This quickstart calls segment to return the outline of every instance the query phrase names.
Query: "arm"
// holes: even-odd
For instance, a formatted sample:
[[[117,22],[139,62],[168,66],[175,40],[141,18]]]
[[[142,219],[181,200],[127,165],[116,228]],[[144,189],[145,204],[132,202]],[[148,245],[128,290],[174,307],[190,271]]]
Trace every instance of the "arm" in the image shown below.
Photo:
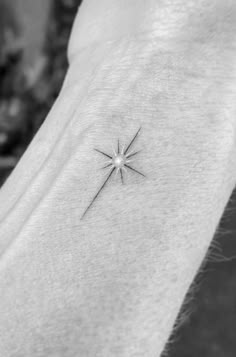
[[[234,2],[189,2],[188,8],[178,1],[171,5],[166,2],[135,2],[126,2],[129,10],[117,7],[114,0],[109,11],[104,0],[104,8],[86,0],[76,20],[69,48],[70,68],[61,94],[50,115],[1,193],[1,233],[0,288],[1,313],[0,334],[4,336],[0,343],[0,350],[4,356],[11,356],[17,347],[24,356],[36,356],[41,354],[68,356],[145,356],[160,355],[168,338],[185,295],[205,255],[225,206],[235,185],[235,11]],[[142,151],[135,161],[135,167],[146,174],[146,178],[128,174],[123,185],[113,177],[82,221],[81,216],[104,179],[104,174],[100,169],[104,161],[93,148],[99,148],[107,153],[118,138],[126,144],[141,124],[142,130],[135,144]],[[91,29],[90,43],[83,44],[83,34]],[[125,26],[119,27],[125,13]],[[99,21],[104,11],[104,21]]]

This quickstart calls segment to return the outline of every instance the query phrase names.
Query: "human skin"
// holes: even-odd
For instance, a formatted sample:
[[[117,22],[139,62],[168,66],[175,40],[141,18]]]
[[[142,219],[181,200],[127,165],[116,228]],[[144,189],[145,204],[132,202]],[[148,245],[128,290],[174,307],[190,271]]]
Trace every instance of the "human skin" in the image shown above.
[[[236,181],[235,99],[236,91],[236,4],[232,1],[182,1],[99,1],[86,0],[83,4],[76,19],[69,46],[70,67],[60,95],[47,119],[1,192],[0,221],[0,356],[19,356],[154,357],[160,356],[169,337],[186,293],[203,260]],[[125,184],[121,185],[119,177],[113,177],[81,221],[81,216],[108,173],[101,170],[105,158],[93,150],[97,148],[109,153],[119,138],[126,145],[141,125],[142,129],[133,147],[142,152],[134,158],[133,166],[146,174],[145,178],[129,172],[125,177]]]

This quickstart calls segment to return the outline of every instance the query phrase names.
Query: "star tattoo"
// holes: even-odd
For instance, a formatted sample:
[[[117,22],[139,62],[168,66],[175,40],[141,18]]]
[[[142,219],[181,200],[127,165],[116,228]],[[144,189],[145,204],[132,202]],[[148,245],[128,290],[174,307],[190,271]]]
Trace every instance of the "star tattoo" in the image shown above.
[[[142,173],[133,167],[129,164],[134,160],[135,155],[137,155],[141,151],[130,151],[131,147],[134,143],[141,131],[141,126],[125,149],[124,145],[121,149],[120,147],[120,143],[118,138],[117,145],[117,150],[113,149],[113,154],[108,154],[98,149],[93,149],[108,159],[105,163],[106,165],[100,169],[110,169],[109,173],[106,178],[102,185],[96,194],[93,198],[81,217],[81,221],[82,220],[97,198],[98,196],[104,188],[107,183],[115,172],[115,177],[120,174],[121,183],[124,184],[124,172],[131,171],[144,177],[147,177]]]

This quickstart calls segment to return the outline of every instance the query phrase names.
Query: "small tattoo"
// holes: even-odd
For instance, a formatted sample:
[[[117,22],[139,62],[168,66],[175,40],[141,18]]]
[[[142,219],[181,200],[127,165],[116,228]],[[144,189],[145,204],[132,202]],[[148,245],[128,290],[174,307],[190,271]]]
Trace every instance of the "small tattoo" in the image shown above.
[[[142,151],[129,151],[131,147],[140,133],[142,127],[140,127],[126,148],[124,146],[120,148],[119,138],[117,144],[117,149],[113,148],[113,154],[111,155],[104,152],[98,149],[93,149],[97,152],[109,159],[105,164],[107,164],[100,169],[110,168],[109,173],[104,182],[96,194],[93,198],[81,217],[81,221],[82,220],[98,196],[104,188],[106,184],[111,177],[114,172],[116,177],[119,173],[120,175],[121,183],[124,184],[124,172],[130,170],[144,177],[146,177],[145,175],[131,166],[129,165],[133,160],[134,156]]]

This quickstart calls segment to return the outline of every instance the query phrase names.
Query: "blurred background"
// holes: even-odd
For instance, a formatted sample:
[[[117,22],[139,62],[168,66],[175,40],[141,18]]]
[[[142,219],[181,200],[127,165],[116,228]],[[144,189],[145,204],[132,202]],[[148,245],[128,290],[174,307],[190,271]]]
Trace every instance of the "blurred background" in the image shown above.
[[[80,0],[0,0],[0,186],[5,181],[44,120],[60,90],[68,66],[66,55],[68,40],[73,22]],[[186,298],[186,302],[177,320],[178,328],[171,338],[165,354],[171,357],[236,357],[236,192],[234,192],[230,200],[219,226],[208,255]]]

